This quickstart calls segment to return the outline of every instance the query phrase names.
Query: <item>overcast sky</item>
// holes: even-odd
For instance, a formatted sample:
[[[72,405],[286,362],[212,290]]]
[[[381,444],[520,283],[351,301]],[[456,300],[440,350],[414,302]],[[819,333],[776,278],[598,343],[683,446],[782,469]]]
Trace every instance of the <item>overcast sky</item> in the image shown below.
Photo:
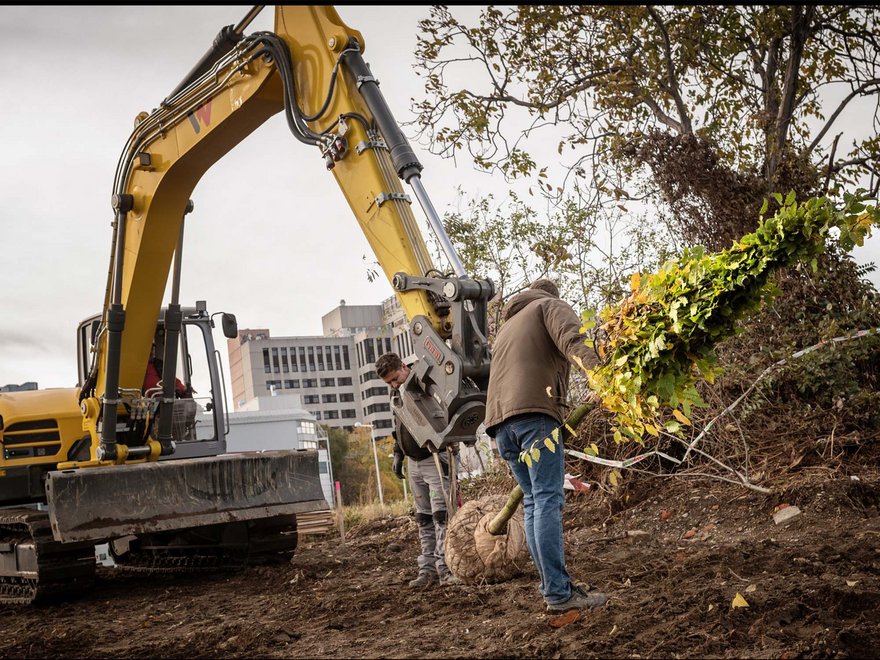
[[[75,331],[79,321],[101,310],[109,262],[112,214],[110,206],[114,169],[138,113],[156,108],[205,52],[222,26],[238,23],[251,6],[5,7],[0,7],[0,79],[4,101],[0,122],[3,168],[0,183],[0,217],[3,249],[1,263],[3,318],[0,328],[0,385],[36,380],[41,387],[72,387],[76,382]],[[275,335],[321,335],[321,317],[345,299],[348,304],[375,304],[394,293],[384,277],[370,284],[367,270],[375,259],[339,189],[317,152],[296,141],[279,113],[206,172],[193,193],[195,212],[187,218],[181,303],[205,299],[210,310],[236,313],[240,327],[266,327]],[[409,98],[421,94],[421,82],[412,69],[417,21],[428,16],[429,6],[341,6],[338,13],[349,26],[362,32],[366,42],[365,57],[398,121],[410,120]],[[434,157],[413,144],[425,167],[422,180],[440,215],[455,203],[457,184],[472,195],[505,191],[504,181]],[[856,253],[859,261],[880,261],[880,237],[873,238],[871,246]],[[247,31],[272,29],[272,10],[268,6]],[[457,7],[456,15],[475,15],[478,7]]]
[[[75,332],[78,322],[102,308],[110,253],[112,211],[110,206],[114,169],[139,111],[155,109],[204,53],[223,26],[239,23],[251,6],[193,7],[4,7],[0,7],[0,71],[4,100],[0,136],[5,154],[0,194],[4,255],[0,262],[3,286],[4,317],[0,329],[0,384],[37,381],[41,387],[72,387],[76,382]],[[345,299],[348,304],[376,304],[394,293],[384,276],[370,284],[367,271],[376,260],[334,178],[326,171],[320,154],[296,141],[279,113],[208,170],[191,195],[196,209],[187,219],[181,294],[182,305],[204,298],[210,310],[235,312],[241,327],[266,327],[275,335],[321,335],[321,317]],[[422,89],[412,67],[417,20],[428,16],[429,7],[341,6],[337,9],[347,25],[364,33],[366,58],[398,120],[409,119],[409,99]],[[441,215],[461,178],[475,176],[471,170],[456,173],[451,163],[432,157],[414,144],[425,167],[422,181]],[[246,32],[272,28],[273,12],[268,6]]]

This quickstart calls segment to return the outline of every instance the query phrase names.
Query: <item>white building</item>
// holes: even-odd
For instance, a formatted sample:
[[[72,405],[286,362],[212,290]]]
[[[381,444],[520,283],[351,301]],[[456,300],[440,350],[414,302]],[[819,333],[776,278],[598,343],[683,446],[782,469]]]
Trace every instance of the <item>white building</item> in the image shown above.
[[[252,399],[269,395],[294,393],[302,396],[302,406],[321,424],[350,430],[358,425],[370,426],[375,440],[390,435],[392,424],[388,387],[375,372],[375,360],[384,352],[395,351],[403,357],[412,352],[406,319],[395,295],[377,305],[346,305],[345,301],[322,317],[323,336],[272,337],[268,329],[240,329],[237,338],[227,340],[234,411],[243,410]]]

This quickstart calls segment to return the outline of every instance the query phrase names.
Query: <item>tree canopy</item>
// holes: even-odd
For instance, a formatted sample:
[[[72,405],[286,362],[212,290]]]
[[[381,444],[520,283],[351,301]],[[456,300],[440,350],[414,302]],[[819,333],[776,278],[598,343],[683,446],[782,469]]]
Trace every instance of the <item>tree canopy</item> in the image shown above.
[[[415,103],[418,128],[436,153],[451,156],[465,148],[479,167],[499,170],[509,177],[547,175],[549,163],[539,160],[535,145],[553,135],[564,170],[555,181],[545,183],[545,193],[573,192],[583,197],[597,191],[612,201],[657,193],[669,204],[684,239],[718,249],[753,228],[763,198],[770,193],[792,190],[802,197],[862,181],[876,192],[878,141],[876,133],[880,76],[876,22],[878,10],[872,6],[748,5],[525,5],[513,7],[486,7],[475,26],[464,25],[445,7],[435,7],[422,23],[416,54],[419,69],[425,74],[425,98]],[[852,107],[862,102],[860,121],[853,121]]]

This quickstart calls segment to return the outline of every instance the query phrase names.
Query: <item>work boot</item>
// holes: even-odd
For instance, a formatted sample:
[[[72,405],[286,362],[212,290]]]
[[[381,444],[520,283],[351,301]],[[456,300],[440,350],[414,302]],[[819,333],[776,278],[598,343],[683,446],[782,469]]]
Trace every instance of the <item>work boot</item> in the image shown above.
[[[450,572],[444,574],[439,577],[439,582],[441,586],[447,586],[458,585],[462,583],[461,580]]]
[[[578,586],[573,584],[571,587],[571,594],[568,600],[562,602],[557,604],[547,604],[547,611],[552,613],[559,612],[564,612],[573,609],[588,609],[602,606],[607,602],[608,598],[606,595],[598,592],[590,593],[585,592]]]
[[[436,572],[423,571],[419,573],[419,575],[408,583],[410,588],[425,588],[437,582],[438,582],[438,576]]]

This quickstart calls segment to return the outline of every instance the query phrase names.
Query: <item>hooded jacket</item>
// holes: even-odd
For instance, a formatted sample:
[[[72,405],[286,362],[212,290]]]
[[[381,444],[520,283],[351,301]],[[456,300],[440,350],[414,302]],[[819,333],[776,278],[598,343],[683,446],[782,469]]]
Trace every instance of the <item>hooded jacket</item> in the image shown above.
[[[488,435],[494,437],[499,424],[513,416],[529,413],[544,413],[562,423],[566,416],[566,402],[570,364],[577,364],[570,356],[577,355],[587,369],[596,365],[597,359],[593,351],[584,344],[585,336],[580,333],[581,321],[570,305],[551,293],[538,289],[527,289],[512,297],[502,312],[502,324],[492,348],[492,359],[487,396],[485,424]]]

